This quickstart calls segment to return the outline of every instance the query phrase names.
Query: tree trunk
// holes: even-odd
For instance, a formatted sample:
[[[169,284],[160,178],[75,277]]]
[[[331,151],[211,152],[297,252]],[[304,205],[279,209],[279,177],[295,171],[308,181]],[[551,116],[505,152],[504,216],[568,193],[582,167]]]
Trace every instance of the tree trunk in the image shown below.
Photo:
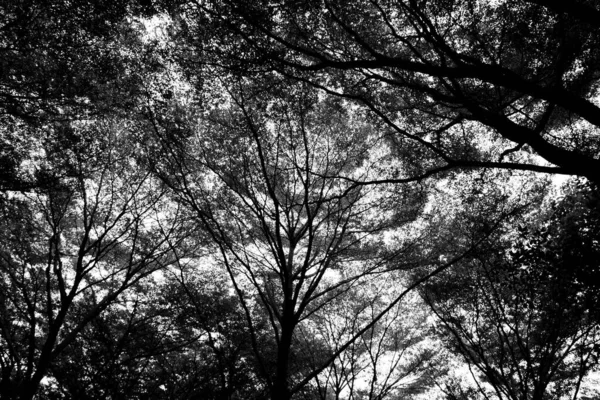
[[[290,353],[291,349],[293,332],[295,325],[289,316],[283,316],[282,321],[281,340],[278,347],[277,358],[277,369],[271,392],[271,396],[272,400],[289,400],[291,396],[288,379],[289,377],[289,369]]]
[[[52,353],[58,338],[59,332],[63,324],[72,299],[70,296],[61,308],[49,330],[46,340],[43,347],[33,375],[22,388],[20,392],[19,400],[32,400],[38,391],[41,381],[45,376],[49,369],[53,358]]]

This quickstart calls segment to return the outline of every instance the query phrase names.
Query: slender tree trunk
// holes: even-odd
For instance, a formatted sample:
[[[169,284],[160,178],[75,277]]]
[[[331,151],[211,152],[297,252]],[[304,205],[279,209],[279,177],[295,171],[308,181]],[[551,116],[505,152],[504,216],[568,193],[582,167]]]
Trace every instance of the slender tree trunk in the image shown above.
[[[43,347],[33,375],[22,388],[20,392],[19,400],[32,400],[38,391],[41,381],[44,378],[48,371],[52,362],[52,353],[58,338],[59,332],[64,322],[68,310],[72,300],[70,296],[61,308],[49,330],[47,338]]]
[[[544,400],[546,390],[546,385],[540,384],[536,385],[535,385],[533,393],[531,400]]]
[[[47,367],[42,369],[37,370],[31,378],[21,387],[20,394],[18,398],[20,400],[32,400],[37,393],[42,379],[43,379],[48,369]],[[49,366],[49,360],[46,364]]]
[[[295,325],[292,319],[289,315],[284,315],[282,322],[281,339],[278,348],[276,365],[277,369],[271,392],[271,396],[272,400],[289,400],[291,396],[288,379],[289,377],[289,368],[290,354],[292,342],[292,338]]]

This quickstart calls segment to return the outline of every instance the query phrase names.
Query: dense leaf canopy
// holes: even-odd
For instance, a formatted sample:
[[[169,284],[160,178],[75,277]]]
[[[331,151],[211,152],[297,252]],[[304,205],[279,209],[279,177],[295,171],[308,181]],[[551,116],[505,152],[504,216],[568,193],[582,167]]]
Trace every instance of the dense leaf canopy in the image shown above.
[[[593,398],[600,359],[600,101],[600,4],[594,1],[514,0],[325,0],[67,1],[7,0],[0,7],[0,399],[395,399],[399,398],[531,400]]]

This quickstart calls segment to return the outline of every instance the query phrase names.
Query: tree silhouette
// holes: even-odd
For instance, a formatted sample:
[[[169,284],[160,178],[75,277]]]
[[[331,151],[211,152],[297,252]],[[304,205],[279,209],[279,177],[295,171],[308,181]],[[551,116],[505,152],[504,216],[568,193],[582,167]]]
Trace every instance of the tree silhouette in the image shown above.
[[[418,150],[422,168],[397,179],[418,179],[451,169],[496,168],[576,175],[599,183],[598,144],[599,109],[595,102],[598,73],[598,28],[590,16],[599,14],[597,4],[576,0],[572,8],[550,1],[481,2],[472,0],[434,2],[425,0],[389,1],[368,0],[352,3],[328,0],[304,2],[284,1],[278,3],[230,1],[208,2],[182,9],[184,34],[205,58],[196,60],[196,65],[204,63],[221,65],[236,73],[251,76],[274,70],[292,79],[309,82],[315,86],[353,101],[369,110],[392,135],[400,153]]]
[[[383,274],[390,268],[388,261],[410,251],[409,240],[390,248],[381,248],[375,244],[385,232],[401,228],[414,220],[423,204],[422,192],[418,186],[391,187],[386,190],[379,186],[369,188],[338,177],[342,172],[363,180],[373,173],[369,152],[371,137],[351,115],[345,112],[335,100],[320,100],[310,87],[276,83],[267,91],[241,90],[232,94],[230,106],[212,111],[195,131],[180,129],[157,119],[155,127],[164,157],[153,161],[157,172],[209,234],[243,304],[254,341],[254,347],[272,398],[287,398],[302,389],[319,370],[304,371],[294,364],[293,348],[298,342],[297,329],[315,313],[353,287]],[[264,354],[258,345],[253,321],[257,318],[254,313],[267,315],[277,354]],[[184,138],[179,143],[172,137],[176,134]],[[395,207],[401,201],[403,208]]]
[[[176,212],[164,208],[164,191],[159,189],[148,172],[138,168],[134,160],[135,147],[119,124],[109,120],[81,126],[68,125],[56,130],[57,140],[37,167],[45,186],[26,193],[6,193],[2,195],[2,249],[0,253],[0,308],[0,366],[1,372],[0,391],[3,399],[32,399],[56,358],[71,344],[90,322],[108,308],[131,286],[168,264],[172,259],[167,241],[178,242]]]
[[[493,395],[501,399],[515,399],[578,398],[582,380],[597,366],[600,335],[597,307],[598,244],[589,238],[597,236],[597,192],[581,182],[569,189],[570,193],[563,199],[555,202],[548,216],[529,225],[522,224],[510,243],[500,240],[446,276],[439,276],[425,285],[424,296],[447,330],[449,342],[474,370],[474,375],[484,381],[478,388],[484,396]],[[580,226],[585,219],[585,229]]]

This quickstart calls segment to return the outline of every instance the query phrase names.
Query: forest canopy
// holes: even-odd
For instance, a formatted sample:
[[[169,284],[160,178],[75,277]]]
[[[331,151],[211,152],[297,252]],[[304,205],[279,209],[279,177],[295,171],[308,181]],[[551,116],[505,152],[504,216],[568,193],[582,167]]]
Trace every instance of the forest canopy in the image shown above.
[[[0,399],[307,399],[574,400],[600,397],[600,52],[600,3],[589,0],[421,0],[292,1],[182,0],[74,1],[7,0],[0,5]]]

